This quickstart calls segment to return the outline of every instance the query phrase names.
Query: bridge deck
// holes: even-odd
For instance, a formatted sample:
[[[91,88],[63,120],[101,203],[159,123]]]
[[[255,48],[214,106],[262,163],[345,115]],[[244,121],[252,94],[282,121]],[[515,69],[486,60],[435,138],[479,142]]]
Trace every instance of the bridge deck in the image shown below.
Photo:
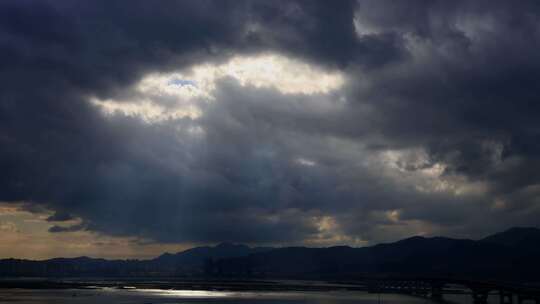
[[[366,286],[368,291],[374,293],[395,293],[408,294],[429,297],[435,299],[442,300],[445,294],[469,294],[473,299],[474,304],[486,304],[489,295],[499,295],[500,304],[513,304],[514,300],[519,304],[526,302],[531,302],[536,304],[540,304],[540,288],[512,283],[491,281],[484,281],[450,278],[422,278],[418,277],[412,278],[388,278],[374,278],[366,280]],[[456,286],[463,286],[463,289],[456,288]]]

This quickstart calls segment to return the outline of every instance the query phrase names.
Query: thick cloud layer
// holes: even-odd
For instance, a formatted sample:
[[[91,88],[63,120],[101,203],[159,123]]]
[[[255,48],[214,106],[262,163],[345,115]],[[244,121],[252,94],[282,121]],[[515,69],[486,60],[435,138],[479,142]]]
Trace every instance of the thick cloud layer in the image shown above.
[[[537,96],[540,68],[539,42],[540,8],[535,1],[512,3],[501,1],[411,1],[403,2],[381,1],[186,1],[156,4],[143,1],[94,1],[80,4],[69,1],[7,1],[0,3],[0,167],[0,201],[22,202],[56,211],[50,220],[57,222],[80,218],[82,224],[52,227],[51,233],[84,229],[110,235],[136,236],[163,242],[206,242],[231,241],[258,243],[357,244],[394,239],[415,233],[444,234],[474,237],[513,225],[536,225],[540,215],[539,132]],[[274,56],[317,68],[313,81],[319,81],[316,75],[334,73],[345,80],[331,89],[281,90],[279,84],[294,81],[294,67],[266,84],[250,82],[249,76],[214,72],[210,88],[194,81],[192,68],[206,64],[207,72],[235,58]],[[148,103],[171,115],[149,121],[139,112],[125,112],[126,105],[148,111]],[[141,81],[155,81],[168,78],[163,92],[141,89]],[[188,98],[166,90],[207,90]],[[189,115],[177,111],[179,106],[197,110]],[[186,80],[166,76],[179,70]],[[106,102],[120,110],[104,112]]]

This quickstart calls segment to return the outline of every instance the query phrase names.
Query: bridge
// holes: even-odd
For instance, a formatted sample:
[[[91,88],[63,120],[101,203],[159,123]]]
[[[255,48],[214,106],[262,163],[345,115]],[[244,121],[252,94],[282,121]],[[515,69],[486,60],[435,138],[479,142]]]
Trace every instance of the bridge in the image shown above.
[[[386,277],[384,278],[377,278],[365,279],[368,292],[373,293],[396,293],[427,297],[436,300],[443,300],[444,294],[470,294],[474,304],[487,304],[488,295],[498,295],[500,304],[540,304],[540,288],[511,283],[495,281],[486,281],[450,278],[408,277]]]

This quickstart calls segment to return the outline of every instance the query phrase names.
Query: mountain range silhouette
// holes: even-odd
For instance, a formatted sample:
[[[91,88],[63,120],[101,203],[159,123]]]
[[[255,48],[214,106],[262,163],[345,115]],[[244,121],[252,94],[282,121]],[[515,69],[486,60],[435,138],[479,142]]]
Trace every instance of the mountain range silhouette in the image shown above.
[[[340,246],[324,248],[292,247],[275,248],[269,247],[250,247],[242,244],[224,243],[214,246],[197,247],[173,254],[165,253],[153,259],[147,260],[110,260],[85,257],[69,258],[60,258],[38,261],[15,259],[0,259],[0,277],[83,277],[87,276],[100,277],[139,277],[143,276],[180,277],[288,278],[311,279],[358,279],[364,277],[386,275],[447,277],[459,277],[516,281],[526,281],[537,280],[540,276],[540,228],[512,228],[478,240],[415,236],[395,242],[359,248]]]

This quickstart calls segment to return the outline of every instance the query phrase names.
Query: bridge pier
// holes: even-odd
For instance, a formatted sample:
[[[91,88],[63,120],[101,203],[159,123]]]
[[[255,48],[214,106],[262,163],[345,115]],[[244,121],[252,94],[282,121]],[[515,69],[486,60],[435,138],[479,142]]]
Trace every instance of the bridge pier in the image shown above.
[[[438,301],[443,300],[443,284],[437,283],[432,283],[431,286],[431,298]]]
[[[499,291],[500,300],[500,304],[513,304],[513,294],[510,292],[502,290]]]
[[[413,288],[411,293],[414,295],[425,297],[427,297],[429,292],[428,287],[426,283],[422,281],[417,281],[413,283]]]
[[[488,290],[477,289],[473,289],[472,291],[473,303],[476,304],[487,304],[488,292]]]
[[[533,302],[536,304],[540,304],[540,296],[535,296],[537,297],[532,296],[528,296],[520,294],[518,294],[518,304],[522,304],[526,301]]]

